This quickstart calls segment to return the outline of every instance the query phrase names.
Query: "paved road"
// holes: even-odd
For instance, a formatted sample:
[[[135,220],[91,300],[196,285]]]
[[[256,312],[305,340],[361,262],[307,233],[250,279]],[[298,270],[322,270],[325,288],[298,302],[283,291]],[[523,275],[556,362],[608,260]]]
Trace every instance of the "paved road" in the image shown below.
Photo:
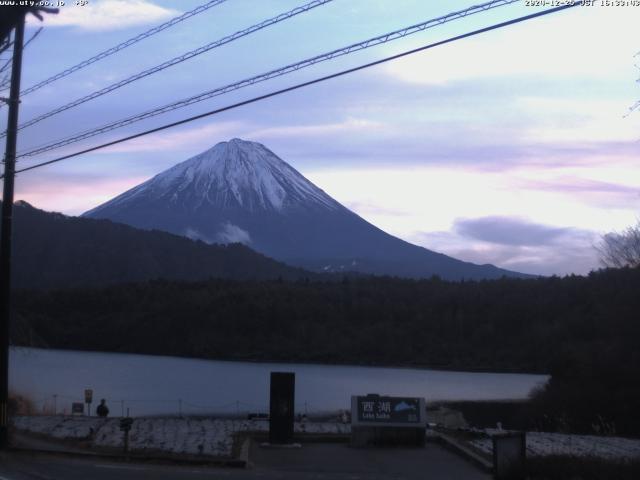
[[[136,479],[183,480],[218,479],[241,480],[410,480],[416,479],[439,480],[490,480],[490,476],[481,472],[471,464],[437,445],[429,444],[423,449],[351,449],[345,444],[306,444],[300,449],[264,449],[254,444],[251,450],[254,466],[247,469],[167,465],[105,461],[95,458],[80,458],[57,455],[9,452],[0,455],[0,480],[131,480]]]
[[[414,480],[481,480],[493,478],[467,461],[436,444],[428,443],[424,448],[381,448],[361,449],[351,448],[346,444],[333,444],[329,443],[307,444],[299,449],[269,449],[261,448],[254,442],[251,449],[251,459],[257,467],[285,473],[312,474],[317,476],[308,478],[386,480],[391,479]]]

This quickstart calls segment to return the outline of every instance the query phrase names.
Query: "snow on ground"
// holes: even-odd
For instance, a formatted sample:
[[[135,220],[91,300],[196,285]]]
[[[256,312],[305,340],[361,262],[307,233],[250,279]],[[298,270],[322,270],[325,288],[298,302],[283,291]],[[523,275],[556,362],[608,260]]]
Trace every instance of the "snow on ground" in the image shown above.
[[[129,438],[130,450],[140,452],[159,452],[231,457],[235,433],[242,432],[267,432],[268,421],[260,420],[224,419],[193,417],[143,417],[134,419]],[[26,416],[14,417],[13,424],[19,430],[63,440],[82,440],[95,447],[120,448],[123,444],[123,434],[119,428],[119,418],[108,418],[59,416]],[[640,439],[534,432],[527,432],[527,454],[533,456],[560,455],[591,456],[609,459],[625,459],[640,458]],[[294,427],[295,433],[350,434],[350,425],[336,422],[295,422]],[[492,451],[492,439],[488,436],[470,441],[471,445],[490,455]]]
[[[268,421],[261,420],[220,419],[187,417],[181,418],[145,417],[134,420],[129,436],[130,450],[139,452],[150,451],[173,453],[197,454],[228,457],[232,456],[233,438],[234,433],[253,431],[264,432],[268,431]],[[69,416],[20,416],[13,419],[14,427],[21,431],[40,434],[63,440],[87,440],[91,446],[118,448],[123,446],[123,433],[119,428],[120,418],[73,417]],[[296,433],[350,434],[350,425],[333,422],[311,422],[299,423],[295,422],[294,429]]]
[[[534,456],[562,455],[579,456],[589,456],[607,459],[623,460],[636,458],[640,458],[640,440],[617,437],[612,437],[581,435],[574,435],[539,432],[527,432],[526,437],[527,455]],[[492,451],[492,438],[483,438],[470,441],[471,445],[491,455]]]

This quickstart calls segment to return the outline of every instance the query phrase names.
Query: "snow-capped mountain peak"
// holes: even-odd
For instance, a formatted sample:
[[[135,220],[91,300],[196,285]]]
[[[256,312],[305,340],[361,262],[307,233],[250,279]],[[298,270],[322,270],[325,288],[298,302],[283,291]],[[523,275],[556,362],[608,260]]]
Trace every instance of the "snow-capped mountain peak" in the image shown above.
[[[471,278],[496,278],[514,273],[492,267],[469,264],[403,241],[384,232],[349,210],[306,179],[297,171],[260,143],[234,139],[221,143],[163,172],[84,214],[88,217],[103,218],[145,229],[159,229],[209,243],[244,243],[259,252],[290,264],[319,271],[333,272],[353,270],[363,272],[415,277],[429,277],[436,274],[448,279]]]
[[[146,182],[88,213],[96,213],[100,209],[139,200],[165,199],[188,210],[197,209],[208,205],[220,208],[239,208],[249,211],[281,211],[291,208],[316,208],[335,209],[341,206],[320,189],[307,180],[297,171],[260,143],[235,138],[229,141],[219,143],[210,149],[203,152],[162,172]]]

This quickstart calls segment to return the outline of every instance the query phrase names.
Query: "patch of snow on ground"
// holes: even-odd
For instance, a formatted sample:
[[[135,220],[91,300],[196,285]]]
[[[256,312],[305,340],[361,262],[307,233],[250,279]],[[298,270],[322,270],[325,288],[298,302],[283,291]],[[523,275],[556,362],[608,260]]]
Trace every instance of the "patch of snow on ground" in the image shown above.
[[[588,435],[575,435],[540,432],[527,432],[526,440],[527,455],[532,456],[566,455],[584,457],[590,456],[599,458],[620,460],[640,458],[640,440],[617,437],[592,436]],[[470,444],[490,455],[493,451],[491,438],[483,438],[471,441]]]
[[[134,419],[129,436],[130,450],[135,452],[156,451],[179,454],[196,454],[227,457],[232,456],[233,434],[240,432],[267,432],[269,421],[236,419],[147,417]],[[121,448],[123,444],[123,433],[119,428],[120,418],[110,418],[55,416],[22,416],[13,418],[14,427],[21,431],[49,436],[56,439],[73,440],[88,440],[93,447]],[[295,433],[350,434],[350,425],[332,422],[295,422],[294,429]]]
[[[228,457],[232,455],[234,435],[239,432],[267,432],[269,424],[266,420],[223,419],[195,417],[143,417],[134,419],[129,437],[130,449],[135,452],[158,452]],[[12,418],[14,427],[23,432],[39,434],[62,440],[82,440],[97,448],[121,448],[123,444],[123,434],[119,428],[120,418],[58,416],[20,416]],[[640,440],[623,438],[538,432],[527,432],[527,454],[531,456],[565,455],[578,456],[591,456],[608,459],[627,459],[640,458]],[[296,422],[293,429],[297,433],[328,434],[351,434],[351,425],[335,422]],[[492,455],[492,442],[489,436],[470,441],[471,445],[488,454]],[[488,430],[487,434],[496,433]]]

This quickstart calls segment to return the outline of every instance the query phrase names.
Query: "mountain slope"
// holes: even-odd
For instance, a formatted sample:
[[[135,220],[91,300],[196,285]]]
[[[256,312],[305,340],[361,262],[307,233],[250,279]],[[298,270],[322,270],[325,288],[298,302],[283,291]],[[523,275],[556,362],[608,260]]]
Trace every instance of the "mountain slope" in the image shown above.
[[[65,288],[94,286],[154,279],[201,280],[210,278],[249,279],[301,278],[313,275],[302,270],[290,267],[255,252],[241,244],[221,245],[212,245],[159,231],[145,231],[109,221],[74,217],[39,210],[24,202],[16,202],[13,249],[13,280],[15,288]]]
[[[388,234],[363,219],[340,204],[261,144],[235,139],[220,144],[161,173],[149,180],[84,214],[91,218],[105,218],[146,229],[154,228],[210,242],[224,242],[239,241],[264,254],[291,264],[319,271],[352,270],[370,273],[417,277],[440,276],[447,279],[477,279],[524,275],[500,269],[491,265],[477,265],[461,261],[411,244]]]

